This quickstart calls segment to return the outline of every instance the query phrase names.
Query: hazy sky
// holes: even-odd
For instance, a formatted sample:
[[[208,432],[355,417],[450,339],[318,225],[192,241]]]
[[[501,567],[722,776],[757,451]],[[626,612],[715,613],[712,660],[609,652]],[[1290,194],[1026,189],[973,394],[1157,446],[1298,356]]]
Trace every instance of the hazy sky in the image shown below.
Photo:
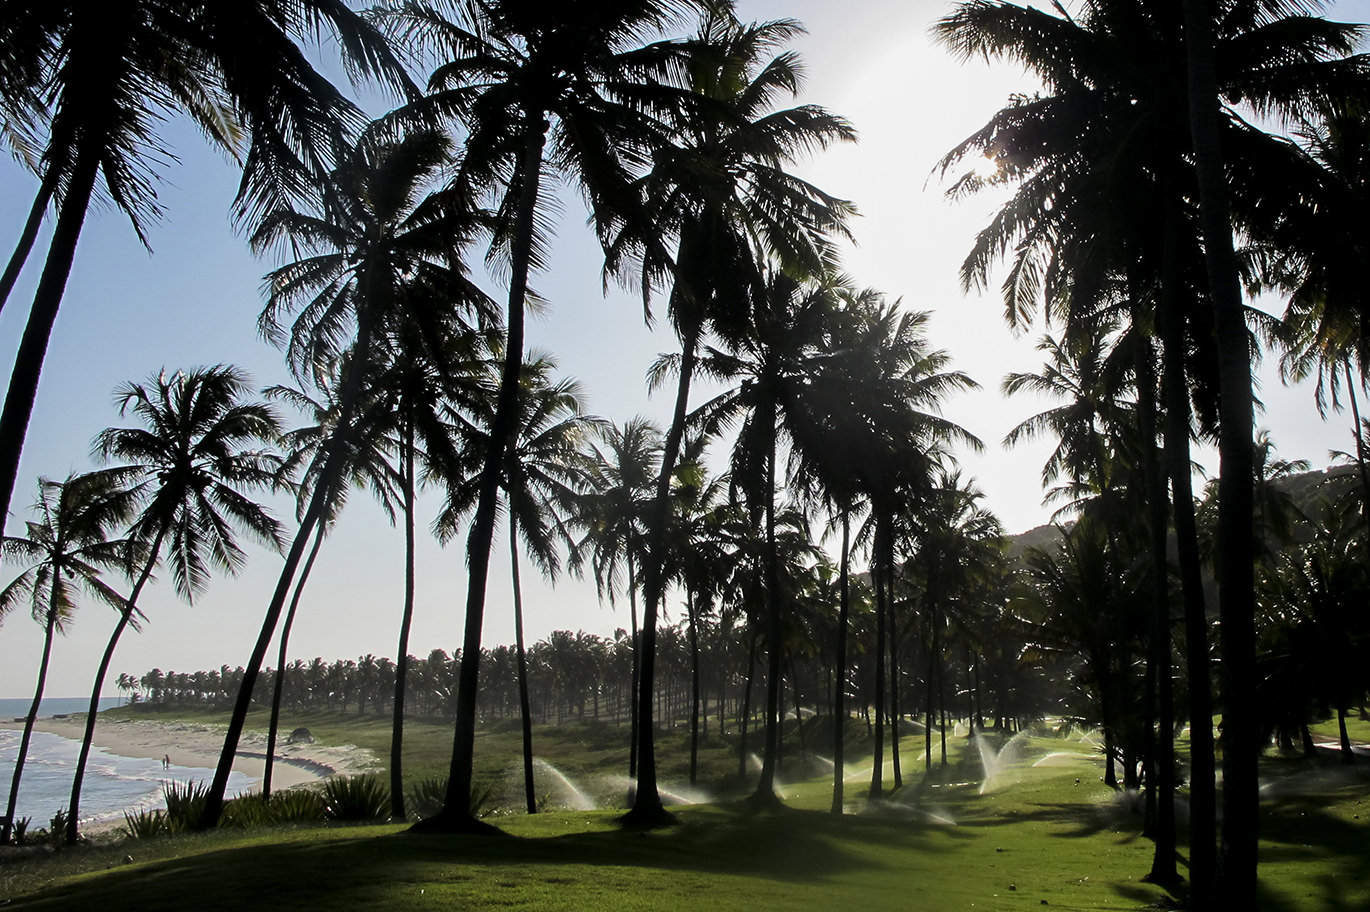
[[[855,201],[862,213],[846,266],[858,284],[883,290],[909,308],[932,311],[931,338],[984,388],[948,403],[948,415],[986,441],[987,453],[962,458],[1010,532],[1046,522],[1038,479],[1045,446],[1003,450],[998,444],[1009,428],[1048,403],[998,396],[1004,373],[1036,368],[1035,333],[1016,338],[1004,327],[997,295],[963,295],[956,268],[995,206],[989,197],[949,204],[932,170],[939,157],[980,125],[1016,91],[1031,91],[1034,85],[1012,66],[957,63],[929,41],[928,26],[952,7],[943,1],[740,0],[743,19],[797,18],[810,30],[798,43],[810,79],[801,100],[826,106],[853,121],[862,140],[802,166],[803,173],[829,191]],[[110,397],[115,385],[171,369],[226,362],[248,369],[260,386],[289,381],[279,353],[257,337],[261,276],[275,264],[254,259],[231,229],[227,213],[238,176],[186,124],[171,123],[164,133],[182,162],[164,169],[164,217],[151,231],[152,256],[140,246],[124,217],[105,208],[89,216],[50,347],[13,501],[11,531],[28,515],[39,475],[55,478],[90,468],[89,441],[102,428],[120,423]],[[554,351],[563,373],[580,378],[590,396],[590,411],[620,423],[638,413],[665,421],[670,394],[648,398],[642,376],[655,356],[676,346],[668,330],[645,328],[639,298],[627,292],[601,293],[599,252],[574,196],[566,207],[548,271],[533,280],[552,308],[529,326],[530,346]],[[402,589],[402,534],[359,492],[320,555],[292,637],[291,658],[394,656]],[[177,601],[166,584],[151,587],[141,601],[150,621],[142,635],[127,635],[116,656],[106,693],[118,672],[191,671],[246,662],[281,565],[279,557],[257,548],[241,577],[217,579],[192,607]],[[465,589],[462,552],[420,538],[417,611],[410,652],[456,648],[460,641]],[[1325,465],[1328,450],[1349,448],[1349,418],[1324,427],[1313,408],[1310,390],[1283,390],[1267,368],[1262,394],[1281,455]],[[530,641],[560,627],[609,634],[629,624],[626,604],[599,606],[592,584],[564,579],[554,589],[525,579],[526,614]],[[89,692],[94,667],[116,617],[110,609],[88,603],[55,649],[47,693],[66,697]],[[0,626],[0,697],[31,695],[42,631],[21,608]],[[0,248],[7,257],[37,186],[33,177],[6,160],[0,163]],[[499,541],[492,567],[485,626],[486,645],[513,641],[506,545]],[[0,363],[9,371],[47,237],[0,317]],[[1340,20],[1370,20],[1370,0],[1353,0],[1330,10]],[[419,519],[427,524],[437,507],[430,495]],[[3,567],[0,577],[7,582],[19,567]],[[291,504],[281,502],[277,513],[289,520]]]

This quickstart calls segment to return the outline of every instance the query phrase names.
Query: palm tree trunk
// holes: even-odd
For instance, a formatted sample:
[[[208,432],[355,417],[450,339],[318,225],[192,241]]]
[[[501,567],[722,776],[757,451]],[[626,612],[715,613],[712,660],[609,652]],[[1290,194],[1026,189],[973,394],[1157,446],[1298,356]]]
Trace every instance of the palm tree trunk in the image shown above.
[[[1221,400],[1218,565],[1224,702],[1223,741],[1223,829],[1219,878],[1224,901],[1229,908],[1255,908],[1257,874],[1259,721],[1253,701],[1256,690],[1254,597],[1254,548],[1252,526],[1254,448],[1250,337],[1244,318],[1220,139],[1222,125],[1214,62],[1211,2],[1184,0],[1189,102],[1205,253],[1215,318]]]
[[[691,672],[690,747],[689,780],[692,787],[697,784],[699,738],[700,734],[700,663],[698,639],[698,620],[696,613],[693,591],[687,585],[686,592],[686,604],[689,629]]]
[[[277,673],[275,677],[263,773],[262,794],[264,798],[271,796],[275,753],[278,736],[280,711],[282,700],[289,639],[300,600],[324,537],[325,523],[319,523],[316,528],[314,543],[302,569],[294,590],[281,631],[278,653]]]
[[[548,124],[540,114],[529,113],[539,121],[528,132],[518,172],[519,198],[511,252],[510,287],[507,307],[505,357],[496,411],[492,423],[467,550],[468,584],[452,758],[443,809],[433,818],[415,825],[425,830],[489,833],[496,830],[474,818],[470,808],[472,785],[481,639],[487,585],[501,470],[516,430],[515,414],[524,353],[524,310],[544,146]]]
[[[840,601],[836,648],[836,668],[833,706],[834,726],[833,758],[834,762],[834,780],[831,813],[841,815],[844,810],[844,768],[845,732],[847,717],[845,690],[847,678],[847,640],[849,616],[849,583],[850,507],[844,503],[841,516],[842,539],[839,575]]]
[[[50,336],[73,264],[77,246],[97,175],[98,157],[83,143],[77,154],[29,315],[18,349],[0,420],[0,517],[8,516],[21,455]]]
[[[217,825],[222,812],[228,780],[252,699],[254,687],[305,548],[318,523],[323,522],[327,505],[333,501],[335,487],[341,479],[344,458],[343,436],[353,432],[352,424],[360,387],[371,357],[372,321],[364,309],[358,316],[358,334],[354,346],[355,356],[340,394],[338,423],[325,446],[324,463],[309,503],[284,564],[252,653],[244,670],[214,777],[209,788],[199,825],[199,829],[212,829]]]
[[[403,752],[405,709],[407,685],[409,638],[413,619],[415,596],[415,530],[414,526],[415,474],[415,452],[413,419],[411,414],[404,427],[403,471],[402,492],[405,523],[405,594],[397,648],[395,682],[392,712],[392,735],[390,764],[392,819],[402,822],[407,816],[404,801]]]
[[[1212,730],[1213,712],[1207,619],[1191,477],[1190,440],[1191,426],[1189,396],[1185,365],[1184,328],[1178,293],[1178,205],[1174,193],[1166,192],[1167,220],[1159,320],[1164,352],[1163,389],[1165,400],[1165,459],[1171,488],[1172,516],[1175,531],[1185,623],[1186,669],[1190,726],[1190,891],[1193,909],[1207,909],[1216,866],[1215,765]]]
[[[1354,422],[1353,431],[1356,447],[1356,459],[1359,478],[1361,485],[1361,504],[1362,520],[1370,523],[1370,470],[1367,466],[1364,438],[1362,432],[1360,412],[1350,360],[1348,357],[1343,363],[1346,377],[1348,394]],[[1370,537],[1366,537],[1366,547],[1370,550]]]
[[[1147,785],[1148,807],[1154,809],[1154,819],[1149,821],[1155,847],[1152,866],[1146,878],[1152,883],[1173,885],[1180,879],[1175,864],[1176,846],[1173,744],[1174,719],[1167,547],[1167,530],[1164,487],[1156,452],[1156,396],[1152,349],[1149,338],[1141,338],[1136,348],[1135,367],[1141,430],[1140,442],[1144,484],[1147,495],[1152,607],[1149,669],[1156,698],[1156,727],[1148,724],[1144,733],[1149,744]],[[1140,326],[1140,315],[1134,307],[1133,321],[1134,331]]]
[[[78,821],[80,800],[85,770],[93,740],[101,692],[113,655],[121,636],[137,610],[137,602],[157,561],[161,545],[170,525],[164,522],[150,547],[148,559],[135,584],[102,656],[96,675],[86,715],[82,743],[78,756],[69,800],[66,839],[67,845],[75,845],[78,839]]]
[[[775,416],[772,412],[762,416],[763,426],[769,428],[767,451],[765,518],[766,552],[765,580],[766,584],[767,650],[767,688],[765,700],[764,749],[760,779],[752,800],[766,806],[778,802],[774,787],[780,748],[780,690],[782,682],[782,638],[777,545],[775,535],[775,479],[776,443],[774,430]]]
[[[630,603],[630,628],[632,649],[630,718],[629,769],[630,789],[636,790],[639,750],[639,727],[641,723],[641,705],[637,698],[641,681],[641,654],[642,638],[638,622],[636,564],[630,547],[627,555],[628,571],[628,587]]]
[[[3,823],[3,832],[0,832],[0,845],[9,843],[14,823],[20,784],[34,725],[45,687],[55,626],[55,616],[50,609],[47,626],[45,628],[44,643],[34,697],[26,717],[13,772],[6,813]],[[54,573],[54,591],[56,590],[57,574]]]
[[[873,580],[875,584],[876,604],[876,641],[874,671],[874,719],[873,762],[867,801],[876,801],[883,797],[884,734],[885,716],[885,676],[887,595],[884,586],[883,560],[885,556],[884,537],[889,534],[888,521],[882,507],[878,507],[882,512],[877,519],[876,540],[873,550]]]
[[[528,682],[517,538],[517,519],[511,508],[509,515],[509,539],[514,607],[517,667],[522,739],[522,754],[526,809],[529,814],[537,814],[533,762],[532,727]]]
[[[739,727],[740,731],[738,761],[738,774],[739,780],[745,778],[746,773],[748,725],[751,713],[751,699],[753,679],[755,670],[755,656],[756,642],[755,637],[749,629],[747,633],[748,645],[748,661],[741,710],[739,714]]]
[[[889,711],[891,723],[891,735],[890,739],[892,770],[895,790],[902,788],[903,783],[900,757],[899,728],[900,715],[899,708],[899,691],[900,669],[898,658],[898,636],[896,619],[894,586],[895,580],[893,553],[886,565],[887,578],[886,583],[889,642]]]
[[[35,242],[52,195],[51,187],[45,180],[35,198],[15,249],[0,280],[0,310],[1,312],[25,264]]]
[[[647,536],[646,564],[644,568],[644,608],[640,656],[640,691],[633,695],[637,701],[639,724],[635,739],[638,766],[633,806],[625,819],[635,825],[649,826],[672,819],[665,811],[658,792],[651,699],[655,676],[655,651],[658,616],[665,589],[663,568],[670,511],[670,482],[683,440],[691,382],[696,362],[699,328],[691,325],[682,334],[682,358],[671,424],[664,442]]]

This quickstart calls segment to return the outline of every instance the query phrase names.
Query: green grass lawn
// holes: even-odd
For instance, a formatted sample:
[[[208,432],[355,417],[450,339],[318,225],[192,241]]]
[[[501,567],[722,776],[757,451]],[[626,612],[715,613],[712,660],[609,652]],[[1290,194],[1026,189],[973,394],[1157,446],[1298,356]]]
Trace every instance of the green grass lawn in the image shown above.
[[[983,764],[960,737],[950,742],[950,766],[923,776],[921,735],[902,739],[905,786],[885,802],[866,807],[869,757],[848,766],[848,815],[836,818],[825,812],[831,799],[830,777],[802,778],[793,766],[781,788],[787,808],[757,815],[736,800],[679,808],[680,826],[643,833],[619,828],[615,811],[577,812],[558,808],[535,816],[507,813],[492,817],[506,837],[415,836],[394,825],[297,828],[246,833],[229,831],[84,849],[33,862],[0,866],[0,896],[13,898],[10,908],[121,910],[287,908],[298,911],[351,908],[444,909],[885,909],[1135,909],[1165,907],[1172,898],[1142,881],[1153,852],[1132,802],[1101,785],[1098,758],[1087,741],[1043,735],[1017,737],[1005,751],[1003,768],[983,787]],[[1370,907],[1370,861],[1366,771],[1326,762],[1277,757],[1267,762],[1262,839],[1262,910],[1350,910]],[[600,764],[619,760],[600,727],[587,725],[540,733],[539,747],[567,776],[595,777]],[[724,784],[736,773],[736,760],[720,747],[711,752],[708,769]],[[481,746],[517,745],[517,732],[483,732]],[[679,740],[665,737],[666,767],[680,769]],[[322,717],[310,729],[331,741],[332,731]]]

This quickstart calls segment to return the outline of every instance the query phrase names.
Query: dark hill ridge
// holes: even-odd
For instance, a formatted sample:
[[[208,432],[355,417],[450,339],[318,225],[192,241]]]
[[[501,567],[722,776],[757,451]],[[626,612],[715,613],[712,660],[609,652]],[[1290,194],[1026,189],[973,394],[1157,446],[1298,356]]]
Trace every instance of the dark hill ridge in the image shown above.
[[[1323,500],[1335,500],[1348,486],[1356,483],[1357,470],[1355,465],[1343,464],[1296,474],[1276,482],[1276,488],[1290,495],[1298,508],[1312,523],[1321,521],[1321,504]],[[1059,540],[1059,532],[1055,524],[1044,524],[1015,535],[1006,536],[1009,557],[1015,561],[1032,548],[1043,549],[1054,546]],[[1311,540],[1310,529],[1300,540]],[[1068,528],[1072,521],[1063,524]]]

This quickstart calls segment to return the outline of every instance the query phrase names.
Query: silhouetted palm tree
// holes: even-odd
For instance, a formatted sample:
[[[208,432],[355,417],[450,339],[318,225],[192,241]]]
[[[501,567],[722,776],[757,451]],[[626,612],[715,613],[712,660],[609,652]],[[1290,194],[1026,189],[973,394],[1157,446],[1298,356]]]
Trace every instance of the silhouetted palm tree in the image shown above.
[[[124,525],[133,514],[137,503],[120,470],[69,476],[63,481],[39,480],[39,498],[34,507],[37,518],[28,522],[25,537],[7,536],[0,542],[6,561],[27,564],[26,568],[0,592],[0,618],[23,600],[30,604],[34,620],[45,629],[34,698],[27,714],[14,768],[0,843],[8,843],[15,819],[16,805],[34,722],[44,693],[54,634],[65,633],[75,611],[78,588],[123,613],[129,603],[101,578],[103,569],[128,570],[131,563],[141,561],[142,551],[129,540],[110,540],[111,531]]]
[[[516,431],[517,393],[524,354],[524,310],[530,274],[541,262],[545,239],[539,229],[543,178],[548,172],[580,184],[602,231],[631,205],[629,168],[662,142],[663,129],[656,115],[682,101],[675,81],[685,51],[680,43],[656,40],[692,2],[680,0],[574,0],[538,7],[511,0],[491,0],[481,3],[405,4],[393,20],[406,38],[434,51],[441,61],[429,80],[431,94],[419,105],[424,113],[456,117],[466,129],[465,153],[453,184],[462,199],[489,201],[495,213],[491,257],[507,260],[509,281],[504,369],[468,543],[468,592],[452,762],[443,811],[422,825],[427,829],[490,830],[469,814],[481,635],[500,474]]]
[[[611,605],[624,580],[621,572],[626,571],[633,650],[629,778],[636,780],[639,743],[637,728],[646,722],[640,715],[640,643],[637,608],[638,572],[646,546],[647,517],[661,457],[662,441],[660,430],[644,418],[634,418],[619,426],[611,425],[598,429],[602,447],[591,444],[586,456],[586,479],[574,523],[585,530],[569,561],[572,572],[583,573],[587,562],[601,599],[607,597]]]
[[[547,579],[554,581],[561,567],[560,549],[574,547],[573,536],[567,524],[585,475],[579,458],[584,439],[594,420],[583,414],[583,394],[578,383],[570,379],[552,382],[556,361],[548,354],[535,354],[524,365],[516,423],[518,432],[506,456],[500,486],[504,494],[508,521],[514,609],[518,686],[522,724],[525,797],[528,814],[537,813],[533,771],[533,750],[519,562],[520,542]],[[436,524],[441,539],[447,540],[459,533],[460,518],[469,513],[477,498],[479,477],[474,472],[453,474],[448,479],[448,503]],[[487,397],[473,401],[465,444],[479,458],[490,444],[489,432],[497,390],[487,385]]]
[[[144,224],[161,211],[156,198],[157,164],[174,157],[157,134],[158,123],[182,112],[212,141],[236,155],[242,127],[249,137],[236,210],[250,221],[285,197],[308,195],[310,179],[340,160],[350,132],[362,126],[361,112],[316,71],[295,40],[317,28],[336,35],[345,62],[354,72],[379,76],[392,86],[409,87],[409,80],[379,33],[348,6],[326,0],[261,0],[232,6],[147,0],[111,5],[45,1],[17,3],[20,22],[29,7],[59,7],[43,22],[43,39],[23,50],[37,54],[52,114],[46,125],[47,142],[40,165],[40,187],[11,270],[25,258],[49,201],[57,199],[57,219],[0,415],[0,516],[6,516],[46,351],[90,203],[103,194],[128,216],[144,244]]]
[[[76,843],[81,790],[105,677],[121,635],[137,615],[137,601],[166,548],[175,591],[188,602],[208,585],[211,567],[235,575],[247,559],[233,532],[236,525],[258,541],[280,550],[282,543],[281,524],[248,495],[255,489],[277,489],[281,484],[280,459],[269,450],[281,429],[275,413],[263,403],[244,400],[249,391],[247,376],[234,367],[214,366],[167,377],[165,371],[143,383],[130,383],[115,390],[121,416],[130,412],[142,421],[142,427],[105,429],[93,445],[100,459],[124,462],[123,471],[142,507],[129,532],[147,552],[96,672],[68,807],[66,843]]]
[[[321,444],[317,478],[247,665],[201,822],[206,829],[218,823],[227,782],[255,682],[302,556],[317,524],[333,515],[330,503],[342,493],[358,452],[366,447],[364,422],[376,419],[367,410],[393,334],[410,323],[421,328],[419,336],[435,366],[443,361],[435,354],[456,311],[483,308],[486,298],[465,279],[459,251],[469,229],[469,214],[428,191],[450,160],[451,142],[440,133],[420,130],[393,141],[379,125],[358,144],[350,159],[321,185],[317,213],[282,208],[269,213],[252,239],[261,249],[290,240],[299,258],[268,275],[269,300],[260,321],[264,335],[285,345],[287,360],[298,378],[317,379],[338,370],[338,415],[332,431]],[[289,314],[297,315],[288,334],[279,321]]]
[[[763,281],[764,263],[775,260],[798,274],[817,275],[836,266],[835,238],[847,236],[845,221],[855,208],[788,172],[796,156],[856,135],[844,120],[813,104],[775,110],[778,100],[796,95],[802,82],[800,60],[783,46],[803,31],[792,19],[742,25],[729,4],[715,4],[706,11],[692,45],[687,71],[689,103],[669,113],[670,142],[654,152],[652,170],[641,178],[646,218],[624,218],[606,247],[606,272],[636,270],[647,306],[657,282],[672,280],[667,313],[681,341],[681,356],[662,360],[652,374],[652,385],[664,380],[666,368],[676,369],[676,398],[657,478],[644,575],[643,676],[639,714],[650,714],[657,618],[666,582],[661,570],[670,506],[670,483],[684,437],[690,391],[701,342],[711,330],[744,326]],[[645,761],[631,815],[648,824],[663,814],[655,783],[654,725],[641,726],[638,753]]]

